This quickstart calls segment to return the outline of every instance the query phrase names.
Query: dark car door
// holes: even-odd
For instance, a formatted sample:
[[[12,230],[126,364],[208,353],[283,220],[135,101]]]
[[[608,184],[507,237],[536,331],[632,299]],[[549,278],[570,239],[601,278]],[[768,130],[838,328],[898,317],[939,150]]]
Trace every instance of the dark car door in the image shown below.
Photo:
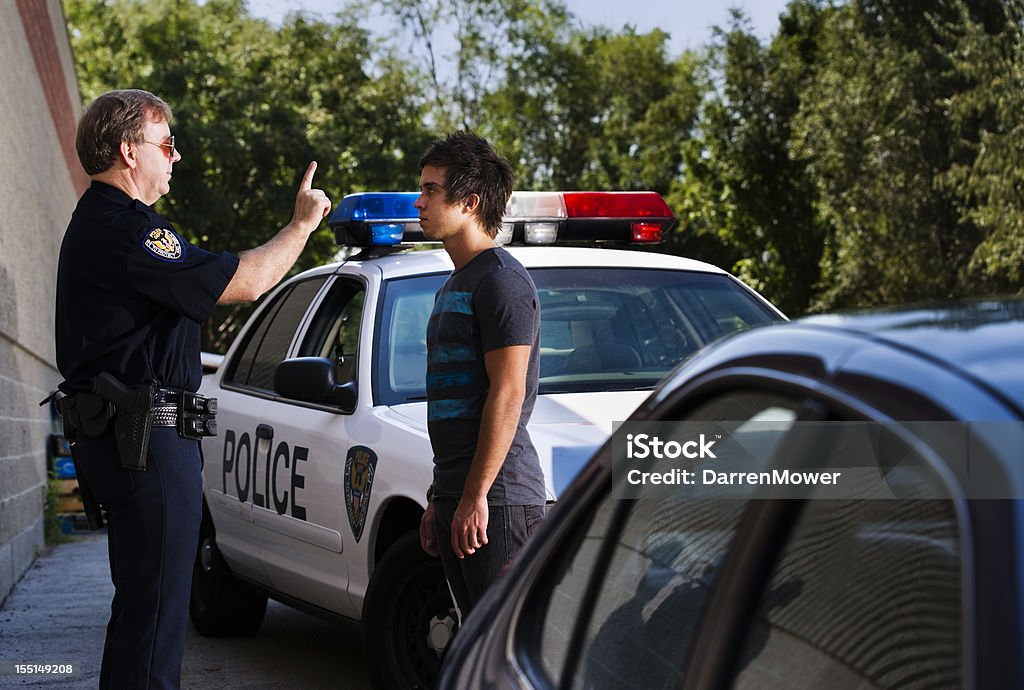
[[[723,499],[616,499],[608,481],[562,527],[564,536],[532,578],[518,617],[510,623],[514,640],[508,673],[533,687],[587,689],[719,687],[851,687],[887,688],[972,686],[972,668],[971,537],[965,502],[942,469],[942,459],[929,448],[919,448],[911,433],[874,424],[869,457],[883,460],[876,470],[890,498],[846,500],[809,495],[801,499],[763,499],[753,495]],[[690,423],[712,420],[772,420],[778,431],[767,450],[790,467],[821,465],[822,444],[792,435],[799,422],[828,420],[865,423],[873,420],[818,384],[806,390],[791,381],[744,375],[731,382],[722,376],[704,393],[695,392],[661,411],[661,418]],[[846,439],[847,451],[858,444]]]

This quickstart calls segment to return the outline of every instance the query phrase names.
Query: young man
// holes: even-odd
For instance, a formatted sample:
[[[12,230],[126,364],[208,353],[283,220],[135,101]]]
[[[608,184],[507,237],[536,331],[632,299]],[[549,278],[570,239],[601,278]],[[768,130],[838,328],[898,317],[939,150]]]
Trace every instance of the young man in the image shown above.
[[[420,196],[415,203],[426,238],[442,242],[456,269],[436,295],[427,333],[428,358],[427,371],[428,429],[434,454],[434,478],[420,527],[421,545],[428,553],[439,556],[462,616],[468,613],[542,519],[546,495],[543,475],[526,426],[538,391],[540,304],[534,282],[521,264],[494,243],[515,179],[510,165],[482,137],[460,132],[434,142],[421,159]]]
[[[79,122],[76,145],[81,164],[93,181],[76,206],[62,244],[58,267],[56,305],[56,357],[63,381],[61,409],[76,438],[73,449],[80,480],[90,488],[107,518],[110,568],[115,590],[104,648],[99,687],[119,690],[179,688],[192,572],[202,512],[202,480],[199,441],[178,435],[179,405],[183,392],[195,392],[201,380],[200,325],[215,304],[255,300],[282,278],[331,206],[324,192],[310,187],[316,164],[311,163],[300,184],[291,221],[266,244],[240,255],[209,253],[187,243],[151,206],[168,191],[173,165],[182,158],[169,129],[171,110],[163,100],[143,90],[121,90],[102,95],[87,108]],[[156,409],[143,469],[128,469],[119,448],[112,422],[93,386],[101,374],[108,374],[125,387],[149,396],[154,385]]]

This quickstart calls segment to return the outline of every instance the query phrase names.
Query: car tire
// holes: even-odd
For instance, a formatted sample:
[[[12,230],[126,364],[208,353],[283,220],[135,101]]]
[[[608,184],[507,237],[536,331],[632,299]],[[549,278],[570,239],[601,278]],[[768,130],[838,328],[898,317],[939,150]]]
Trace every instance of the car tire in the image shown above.
[[[420,546],[418,530],[402,535],[387,551],[377,566],[370,581],[363,608],[363,624],[364,646],[371,683],[377,690],[392,690],[398,688],[417,688],[424,690],[435,687],[444,651],[458,627],[458,619],[443,572],[440,560],[425,553]]]
[[[234,577],[216,544],[214,527],[205,505],[199,543],[193,569],[190,603],[190,618],[193,626],[201,635],[212,637],[248,636],[257,632],[261,625],[266,611],[267,597],[248,584]]]

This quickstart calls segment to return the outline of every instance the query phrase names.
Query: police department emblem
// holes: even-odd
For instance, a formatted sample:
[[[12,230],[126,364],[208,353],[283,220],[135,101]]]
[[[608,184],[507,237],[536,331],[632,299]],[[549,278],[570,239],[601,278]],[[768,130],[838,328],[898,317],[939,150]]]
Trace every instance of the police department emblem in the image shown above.
[[[348,451],[345,463],[344,491],[348,517],[356,542],[360,540],[365,525],[373,480],[378,457],[374,451],[364,446],[353,446]]]
[[[177,261],[181,259],[183,250],[181,241],[174,232],[166,228],[158,228],[154,227],[147,234],[143,244],[144,248],[149,252],[158,258],[169,261]]]

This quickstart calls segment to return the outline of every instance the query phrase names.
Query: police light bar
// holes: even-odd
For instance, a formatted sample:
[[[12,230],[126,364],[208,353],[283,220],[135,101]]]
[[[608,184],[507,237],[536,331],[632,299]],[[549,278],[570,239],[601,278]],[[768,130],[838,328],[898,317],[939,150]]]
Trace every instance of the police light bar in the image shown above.
[[[422,229],[418,221],[418,211],[413,205],[418,196],[416,192],[377,192],[373,193],[358,193],[345,196],[330,217],[328,223],[335,234],[336,243],[340,246],[355,246],[364,247],[397,245],[403,242],[423,241]]]
[[[664,233],[675,223],[674,214],[661,196],[654,192],[514,192],[507,207],[498,241],[505,240],[512,243],[547,244],[562,242],[655,243],[662,241]]]
[[[495,240],[500,244],[550,244],[562,242],[657,243],[675,222],[674,214],[661,196],[654,192],[514,192],[507,205],[501,230]],[[424,239],[414,204],[418,193],[354,193],[345,197],[328,221],[340,246],[392,246],[404,242],[420,242]]]

